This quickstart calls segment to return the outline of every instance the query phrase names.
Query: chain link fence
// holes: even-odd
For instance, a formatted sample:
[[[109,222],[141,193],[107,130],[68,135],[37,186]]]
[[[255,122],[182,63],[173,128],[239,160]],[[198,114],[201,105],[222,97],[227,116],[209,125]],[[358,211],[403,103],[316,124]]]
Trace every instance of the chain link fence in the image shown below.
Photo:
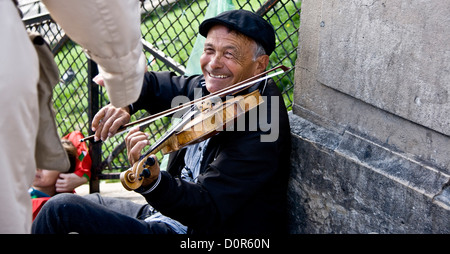
[[[81,47],[74,43],[52,19],[40,1],[30,0],[19,1],[20,7],[24,15],[23,19],[27,29],[31,31],[37,31],[49,42],[59,69],[61,78],[54,90],[53,96],[59,135],[63,136],[72,131],[79,130],[86,136],[91,135],[90,124],[93,116],[102,107],[109,103],[105,88],[93,84],[92,79],[97,74],[96,65],[86,57]],[[148,69],[154,71],[173,71],[180,75],[185,73],[190,54],[197,38],[198,27],[203,20],[210,1],[204,0],[141,0],[141,29],[145,53],[148,60]],[[292,104],[295,62],[297,57],[298,31],[300,23],[300,16],[301,0],[259,0],[239,1],[233,0],[235,9],[246,9],[257,13],[262,16],[274,26],[276,33],[276,48],[270,57],[270,68],[280,65],[291,67],[289,71],[274,78],[282,92],[286,106],[290,109]],[[91,192],[98,191],[98,180],[103,179],[117,179],[120,172],[130,167],[125,153],[124,134],[115,136],[100,144],[89,144],[90,151],[93,161],[91,181]],[[163,118],[140,129],[150,134],[153,143],[165,132],[170,122],[169,119]],[[143,111],[132,116],[131,122],[147,115],[147,113]],[[157,154],[158,159],[162,160],[162,154]]]

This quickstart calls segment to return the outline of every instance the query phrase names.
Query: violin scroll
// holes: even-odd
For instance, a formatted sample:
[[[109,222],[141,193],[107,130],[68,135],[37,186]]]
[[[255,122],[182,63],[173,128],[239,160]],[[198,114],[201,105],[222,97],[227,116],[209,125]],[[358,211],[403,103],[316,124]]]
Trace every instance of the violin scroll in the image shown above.
[[[120,179],[122,184],[124,188],[130,191],[139,188],[143,184],[145,180],[152,182],[153,178],[157,177],[159,169],[159,165],[156,169],[152,168],[156,163],[155,158],[150,154],[133,165],[133,167],[125,171],[120,174]]]

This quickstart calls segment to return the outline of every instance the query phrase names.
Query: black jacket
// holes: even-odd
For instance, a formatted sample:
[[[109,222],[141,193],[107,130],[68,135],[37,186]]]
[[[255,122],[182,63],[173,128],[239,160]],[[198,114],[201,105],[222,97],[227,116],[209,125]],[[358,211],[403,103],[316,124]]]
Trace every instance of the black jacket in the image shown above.
[[[167,171],[163,171],[161,181],[156,189],[144,197],[154,207],[166,215],[188,226],[190,233],[252,233],[265,234],[286,232],[286,196],[289,171],[290,145],[290,128],[286,109],[279,91],[273,80],[269,79],[264,89],[264,81],[259,87],[268,109],[266,122],[271,122],[272,96],[278,97],[278,104],[273,114],[278,114],[279,122],[279,136],[275,142],[261,142],[261,134],[268,134],[271,130],[265,132],[260,130],[254,131],[224,131],[210,138],[202,163],[199,177],[196,184],[183,181],[178,177],[184,165],[184,157],[185,149],[172,153],[169,160]],[[203,81],[203,76],[193,76],[189,77],[177,76],[168,72],[148,72],[145,77],[144,84],[140,97],[137,102],[133,104],[133,111],[144,109],[154,113],[170,108],[172,98],[179,95],[183,95],[193,99],[195,91],[207,91],[200,89]]]

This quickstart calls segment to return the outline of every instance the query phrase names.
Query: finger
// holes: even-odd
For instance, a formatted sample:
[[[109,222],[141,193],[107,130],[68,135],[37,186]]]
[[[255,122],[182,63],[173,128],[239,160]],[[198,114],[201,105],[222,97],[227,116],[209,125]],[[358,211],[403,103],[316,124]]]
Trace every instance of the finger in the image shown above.
[[[56,191],[57,193],[70,192],[70,190],[68,188],[64,187],[56,187]]]
[[[147,140],[148,142],[148,135],[145,133],[141,131],[139,131],[131,133],[128,137],[129,144],[132,146],[139,141],[143,140]]]
[[[102,75],[100,74],[96,75],[93,79],[93,81],[97,84],[101,86],[104,86],[104,80]]]
[[[146,145],[148,145],[148,140],[142,140],[135,143],[135,144],[131,149],[129,153],[129,159],[132,164],[133,164],[137,161],[138,161],[141,155],[141,151],[145,148]]]
[[[137,127],[134,127],[130,128],[126,136],[125,137],[125,143],[128,148],[129,146],[130,137],[135,134],[135,133],[139,131],[139,127],[135,126]]]
[[[61,180],[59,178],[55,184],[56,187],[59,188],[65,188],[66,185],[66,181],[65,180]]]
[[[109,109],[110,111],[110,106],[108,105],[100,109],[100,110],[94,117],[92,124],[92,130],[95,131],[94,136],[94,140],[97,141],[101,139],[101,134],[104,128],[104,120],[105,122]]]
[[[113,115],[110,119],[111,119],[111,122],[109,122],[110,120],[108,120],[104,125],[109,127],[108,136],[109,137],[110,137],[116,134],[120,127],[124,125],[129,122],[130,118],[130,114],[124,110],[120,108],[121,109],[117,109]]]
[[[127,151],[127,155],[130,162],[133,163],[139,159],[141,152],[141,151],[145,146],[149,144],[148,135],[140,131],[138,127],[132,127],[129,132],[125,138],[125,140]],[[139,146],[137,144],[140,142]]]
[[[104,108],[100,109],[95,115],[92,121],[91,127],[92,131],[96,131],[101,120],[102,118],[103,120],[106,110],[107,110],[105,106]]]
[[[112,124],[112,123],[115,119],[113,118],[116,108],[112,107],[109,107],[103,119],[102,124],[103,124],[102,129],[100,133],[100,137],[102,141],[105,141],[108,137],[109,130]]]
[[[61,182],[65,180],[66,178],[66,174],[62,173],[61,172],[58,176],[57,182]]]
[[[144,142],[144,140],[147,146],[149,143],[148,136],[144,133],[139,131],[134,133],[133,133],[129,136],[128,137],[126,145],[127,145],[127,149],[132,149],[136,144],[140,142]]]
[[[140,131],[138,126],[137,126],[130,128],[130,129],[125,138],[126,138],[130,135],[132,135],[132,134]]]

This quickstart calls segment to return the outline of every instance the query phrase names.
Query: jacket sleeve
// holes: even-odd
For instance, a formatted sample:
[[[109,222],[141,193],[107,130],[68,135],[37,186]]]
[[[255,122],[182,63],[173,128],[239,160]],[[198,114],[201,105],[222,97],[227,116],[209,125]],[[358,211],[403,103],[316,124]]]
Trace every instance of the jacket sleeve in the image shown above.
[[[42,0],[52,16],[68,35],[72,39],[82,46],[90,57],[98,64],[100,73],[104,78],[106,87],[111,103],[116,107],[123,107],[129,105],[137,99],[141,90],[143,77],[146,65],[145,56],[142,50],[143,48],[141,41],[140,27],[139,0],[102,0],[98,1],[84,0]]]
[[[145,73],[144,80],[141,93],[137,101],[131,104],[132,106],[131,114],[132,114],[139,110],[144,109],[153,114],[180,105],[177,103],[185,103],[201,95],[202,91],[200,83],[202,79],[202,76],[177,76],[175,73],[166,71],[167,72],[149,72]]]

